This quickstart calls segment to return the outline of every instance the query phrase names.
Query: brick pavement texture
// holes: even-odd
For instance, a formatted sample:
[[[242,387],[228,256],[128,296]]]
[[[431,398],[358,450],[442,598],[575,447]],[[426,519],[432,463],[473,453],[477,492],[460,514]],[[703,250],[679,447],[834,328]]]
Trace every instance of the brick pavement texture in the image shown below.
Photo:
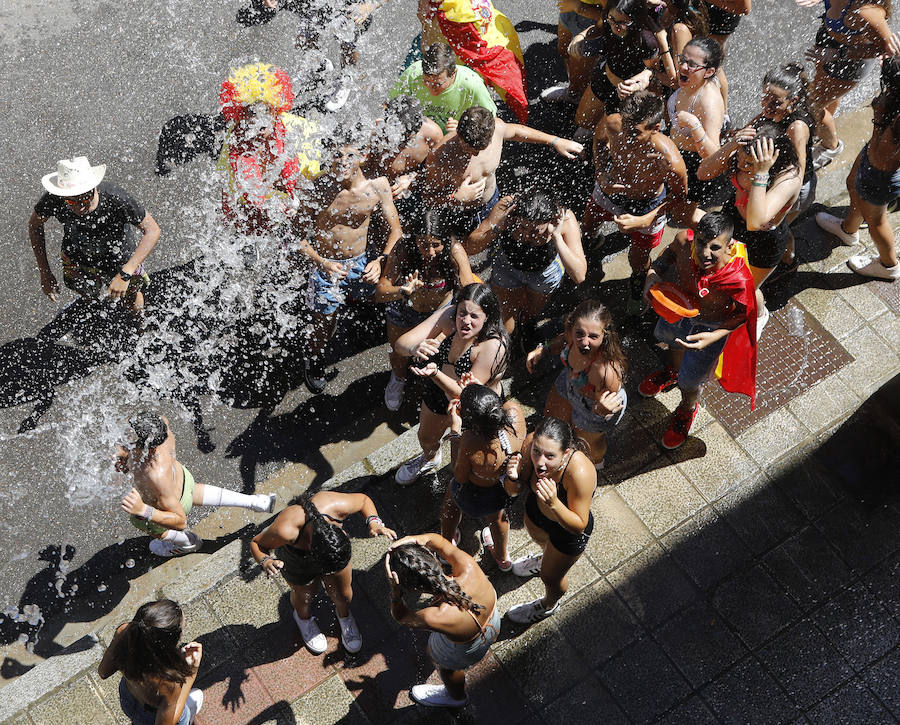
[[[900,497],[897,487],[900,393],[900,329],[895,290],[853,276],[843,264],[846,252],[805,223],[798,226],[798,251],[804,263],[796,278],[770,294],[773,306],[790,304],[777,320],[796,343],[810,343],[760,393],[775,398],[764,415],[741,421],[724,411],[747,404],[718,392],[682,449],[667,453],[657,444],[677,394],[642,402],[636,394],[615,440],[592,507],[597,524],[588,550],[570,574],[569,591],[557,615],[524,631],[504,619],[500,642],[468,675],[470,706],[459,712],[425,710],[409,701],[410,685],[437,678],[425,654],[425,635],[404,630],[391,620],[381,564],[385,540],[354,539],[354,610],[366,641],[362,653],[351,658],[339,646],[334,609],[323,595],[315,605],[330,648],[315,658],[304,649],[292,620],[285,582],[266,580],[255,567],[232,565],[241,543],[236,541],[191,569],[162,592],[185,601],[191,637],[203,641],[205,654],[198,681],[207,699],[198,724],[471,723],[891,723],[900,720]],[[101,682],[93,672],[110,635],[108,630],[45,663],[0,691],[0,717],[18,725],[124,722],[118,704],[115,678]],[[390,470],[415,451],[415,432],[409,431],[328,483],[327,487],[367,491],[387,521],[401,530],[434,529],[445,474],[402,491],[393,484]],[[499,592],[501,611],[539,595],[541,584],[499,572],[489,556],[481,558]],[[519,555],[530,549],[519,505],[512,510],[511,548]],[[474,522],[464,521],[462,547],[477,552]],[[763,343],[761,355],[783,355],[782,347]]]

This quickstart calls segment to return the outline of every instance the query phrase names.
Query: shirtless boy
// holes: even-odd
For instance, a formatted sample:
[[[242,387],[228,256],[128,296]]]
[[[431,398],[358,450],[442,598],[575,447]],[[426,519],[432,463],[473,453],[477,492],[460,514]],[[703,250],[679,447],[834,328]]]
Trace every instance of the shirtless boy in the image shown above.
[[[745,393],[755,400],[756,342],[756,307],[753,278],[745,259],[737,253],[738,243],[732,239],[733,223],[728,215],[718,212],[706,214],[697,225],[695,232],[680,233],[654,263],[646,277],[645,296],[673,264],[677,272],[677,286],[688,295],[699,315],[672,323],[660,318],[654,332],[656,338],[669,346],[670,365],[644,378],[638,389],[641,396],[652,397],[677,383],[682,397],[662,438],[662,445],[668,449],[677,448],[685,442],[698,411],[701,388],[717,367],[720,354],[724,351],[720,382],[726,390]]]
[[[574,159],[583,152],[581,144],[536,130],[523,125],[507,123],[493,116],[489,110],[479,106],[472,106],[461,114],[456,130],[426,159],[424,184],[421,190],[426,207],[449,206],[457,212],[456,231],[463,237],[468,235],[485,219],[500,198],[495,174],[500,162],[504,141],[518,141],[549,145],[565,158]]]
[[[311,394],[321,394],[327,383],[323,358],[324,349],[334,330],[338,313],[348,294],[358,300],[374,296],[375,286],[382,274],[382,264],[402,233],[388,178],[382,177],[367,179],[361,169],[367,157],[355,147],[344,145],[334,149],[330,170],[316,180],[313,197],[322,203],[313,214],[312,241],[304,239],[299,246],[315,265],[310,274],[307,303],[312,313],[312,328],[308,336],[305,364],[305,383]],[[382,254],[369,260],[367,249],[367,236],[372,213],[379,208],[390,230]]]
[[[648,91],[638,91],[623,100],[620,113],[608,115],[598,123],[595,132],[595,187],[586,207],[582,227],[585,237],[597,237],[600,222],[613,221],[631,240],[628,258],[632,271],[627,309],[630,314],[639,314],[644,311],[643,291],[652,249],[660,243],[666,222],[665,208],[674,204],[684,206],[687,195],[687,176],[685,164],[675,143],[659,131],[665,105],[660,97]]]
[[[178,556],[197,551],[202,544],[202,538],[187,529],[186,516],[194,505],[239,507],[259,512],[273,512],[276,495],[248,495],[206,484],[196,483],[190,471],[177,461],[175,451],[175,438],[169,427],[168,419],[152,411],[141,411],[129,419],[130,430],[126,439],[116,447],[116,471],[133,474],[133,487],[122,501],[122,509],[130,515],[132,525],[152,536],[149,546],[150,552],[165,557]]]

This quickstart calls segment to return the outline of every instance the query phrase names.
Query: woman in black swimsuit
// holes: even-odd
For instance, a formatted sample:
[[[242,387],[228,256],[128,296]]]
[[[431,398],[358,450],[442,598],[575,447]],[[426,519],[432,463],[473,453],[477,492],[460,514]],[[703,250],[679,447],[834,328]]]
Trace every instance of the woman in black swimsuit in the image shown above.
[[[480,382],[503,396],[501,381],[506,369],[509,338],[502,324],[499,302],[486,284],[473,283],[460,290],[453,306],[440,309],[397,341],[394,348],[398,354],[416,358],[417,362],[410,369],[416,374],[430,379],[424,387],[419,420],[418,437],[423,453],[399,468],[394,479],[401,485],[411,485],[420,475],[437,470],[441,465],[440,442],[450,423],[447,411],[450,400],[458,398],[466,382]]]
[[[341,630],[341,641],[347,653],[356,653],[362,648],[362,639],[350,610],[352,595],[351,541],[341,526],[344,519],[357,512],[365,515],[371,537],[382,535],[396,540],[396,533],[383,524],[371,499],[363,494],[341,494],[330,492],[321,492],[311,496],[304,494],[298,497],[277,516],[270,526],[253,538],[250,547],[254,558],[270,577],[280,572],[291,587],[291,601],[294,607],[293,617],[309,650],[314,654],[321,654],[327,647],[327,642],[312,614],[311,602],[321,582],[335,605]]]
[[[529,555],[514,561],[512,571],[519,576],[532,576],[539,573],[545,587],[545,597],[512,608],[506,613],[510,620],[519,623],[534,623],[555,613],[568,587],[567,573],[585,550],[594,525],[590,504],[597,482],[597,474],[592,462],[582,450],[583,443],[575,437],[569,424],[557,418],[547,417],[523,443],[522,455],[511,461],[507,472],[506,487],[511,496],[527,490],[525,525],[532,539],[542,547],[542,553]]]

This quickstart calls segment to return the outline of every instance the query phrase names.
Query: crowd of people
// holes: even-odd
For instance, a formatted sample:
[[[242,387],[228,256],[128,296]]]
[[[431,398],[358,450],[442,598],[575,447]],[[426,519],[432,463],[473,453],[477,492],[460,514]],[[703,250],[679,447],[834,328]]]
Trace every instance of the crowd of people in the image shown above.
[[[860,275],[894,282],[900,273],[888,211],[900,194],[900,42],[890,29],[891,0],[826,0],[821,26],[806,59],[815,64],[811,82],[800,58],[764,70],[758,115],[741,124],[729,116],[726,48],[751,0],[561,0],[557,41],[567,80],[540,93],[540,103],[567,104],[576,128],[573,140],[529,127],[525,64],[512,23],[487,0],[419,0],[420,31],[374,128],[298,115],[290,73],[259,61],[232,69],[219,94],[224,125],[219,153],[223,227],[254,244],[263,237],[278,240],[304,304],[301,352],[309,392],[319,395],[331,378],[324,361],[339,316],[350,298],[384,304],[391,370],[383,398],[389,411],[401,408],[410,374],[422,380],[417,432],[421,453],[397,468],[395,482],[404,487],[442,467],[442,442],[450,440],[452,477],[440,508],[440,532],[397,537],[367,495],[324,492],[298,497],[251,541],[252,555],[269,576],[283,576],[290,585],[294,619],[308,650],[319,655],[327,646],[310,604],[321,583],[335,605],[344,650],[358,653],[364,641],[352,614],[351,542],[341,523],[361,513],[371,534],[392,540],[384,564],[396,621],[432,632],[427,649],[443,684],[415,686],[411,697],[422,705],[460,707],[466,704],[465,670],[483,657],[502,627],[496,592],[480,563],[457,547],[462,515],[479,520],[481,542],[498,570],[542,579],[544,595],[504,613],[511,622],[528,625],[554,615],[567,591],[567,573],[585,550],[594,525],[590,506],[611,434],[625,413],[628,364],[619,331],[652,308],[660,315],[653,334],[669,350],[667,365],[642,377],[636,391],[649,398],[677,386],[682,396],[661,439],[667,450],[684,445],[699,408],[702,387],[712,379],[755,402],[757,344],[769,318],[763,285],[795,272],[799,263],[791,226],[815,200],[816,172],[843,151],[833,120],[840,100],[870,73],[881,72],[871,135],[846,178],[852,206],[842,219],[821,211],[815,222],[845,245],[855,245],[865,221],[879,254],[851,256],[847,266]],[[60,291],[47,256],[44,225],[53,216],[63,225],[63,282],[79,296],[124,299],[140,327],[147,277],[143,265],[160,237],[160,226],[131,193],[105,180],[105,168],[75,156],[47,175],[27,228],[46,296]],[[273,513],[276,499],[198,483],[176,457],[175,439],[164,416],[149,409],[133,416],[117,451],[117,468],[133,477],[122,507],[159,557],[196,552],[202,541],[186,527],[192,505],[231,506]],[[184,618],[176,602],[148,602],[118,631],[99,667],[101,678],[122,671],[122,708],[136,722],[189,723],[203,702],[192,686],[203,653],[199,644],[178,645]],[[330,27],[340,42],[342,65],[324,108],[332,113],[350,102],[356,45],[380,2],[354,2],[341,12],[293,0],[254,0],[237,18],[244,25],[260,24],[286,9],[302,17],[297,49],[313,47]],[[573,300],[558,336],[538,342],[536,326],[566,276],[577,286],[599,267],[606,222],[628,237],[631,273],[625,309],[618,321],[601,299]],[[509,142],[546,145],[569,163],[593,162],[594,185],[579,198],[558,199],[546,179],[530,178],[517,193],[502,193],[496,175]],[[528,373],[545,360],[560,366],[533,431],[502,383],[521,346]],[[521,495],[533,553],[511,560],[507,510]],[[661,254],[654,254],[668,225],[677,233]],[[495,95],[518,121],[499,119]]]

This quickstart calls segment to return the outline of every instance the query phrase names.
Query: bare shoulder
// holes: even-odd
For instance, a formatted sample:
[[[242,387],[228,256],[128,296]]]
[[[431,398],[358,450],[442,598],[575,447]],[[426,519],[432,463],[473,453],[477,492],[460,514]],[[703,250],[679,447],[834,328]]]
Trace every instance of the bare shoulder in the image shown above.
[[[581,451],[575,451],[565,471],[565,478],[563,482],[567,491],[571,491],[577,488],[583,488],[591,490],[596,486],[596,479],[597,475],[595,467],[589,458]]]
[[[673,162],[679,162],[683,164],[683,160],[677,147],[670,137],[660,132],[655,132],[651,137],[654,147],[671,166]]]

